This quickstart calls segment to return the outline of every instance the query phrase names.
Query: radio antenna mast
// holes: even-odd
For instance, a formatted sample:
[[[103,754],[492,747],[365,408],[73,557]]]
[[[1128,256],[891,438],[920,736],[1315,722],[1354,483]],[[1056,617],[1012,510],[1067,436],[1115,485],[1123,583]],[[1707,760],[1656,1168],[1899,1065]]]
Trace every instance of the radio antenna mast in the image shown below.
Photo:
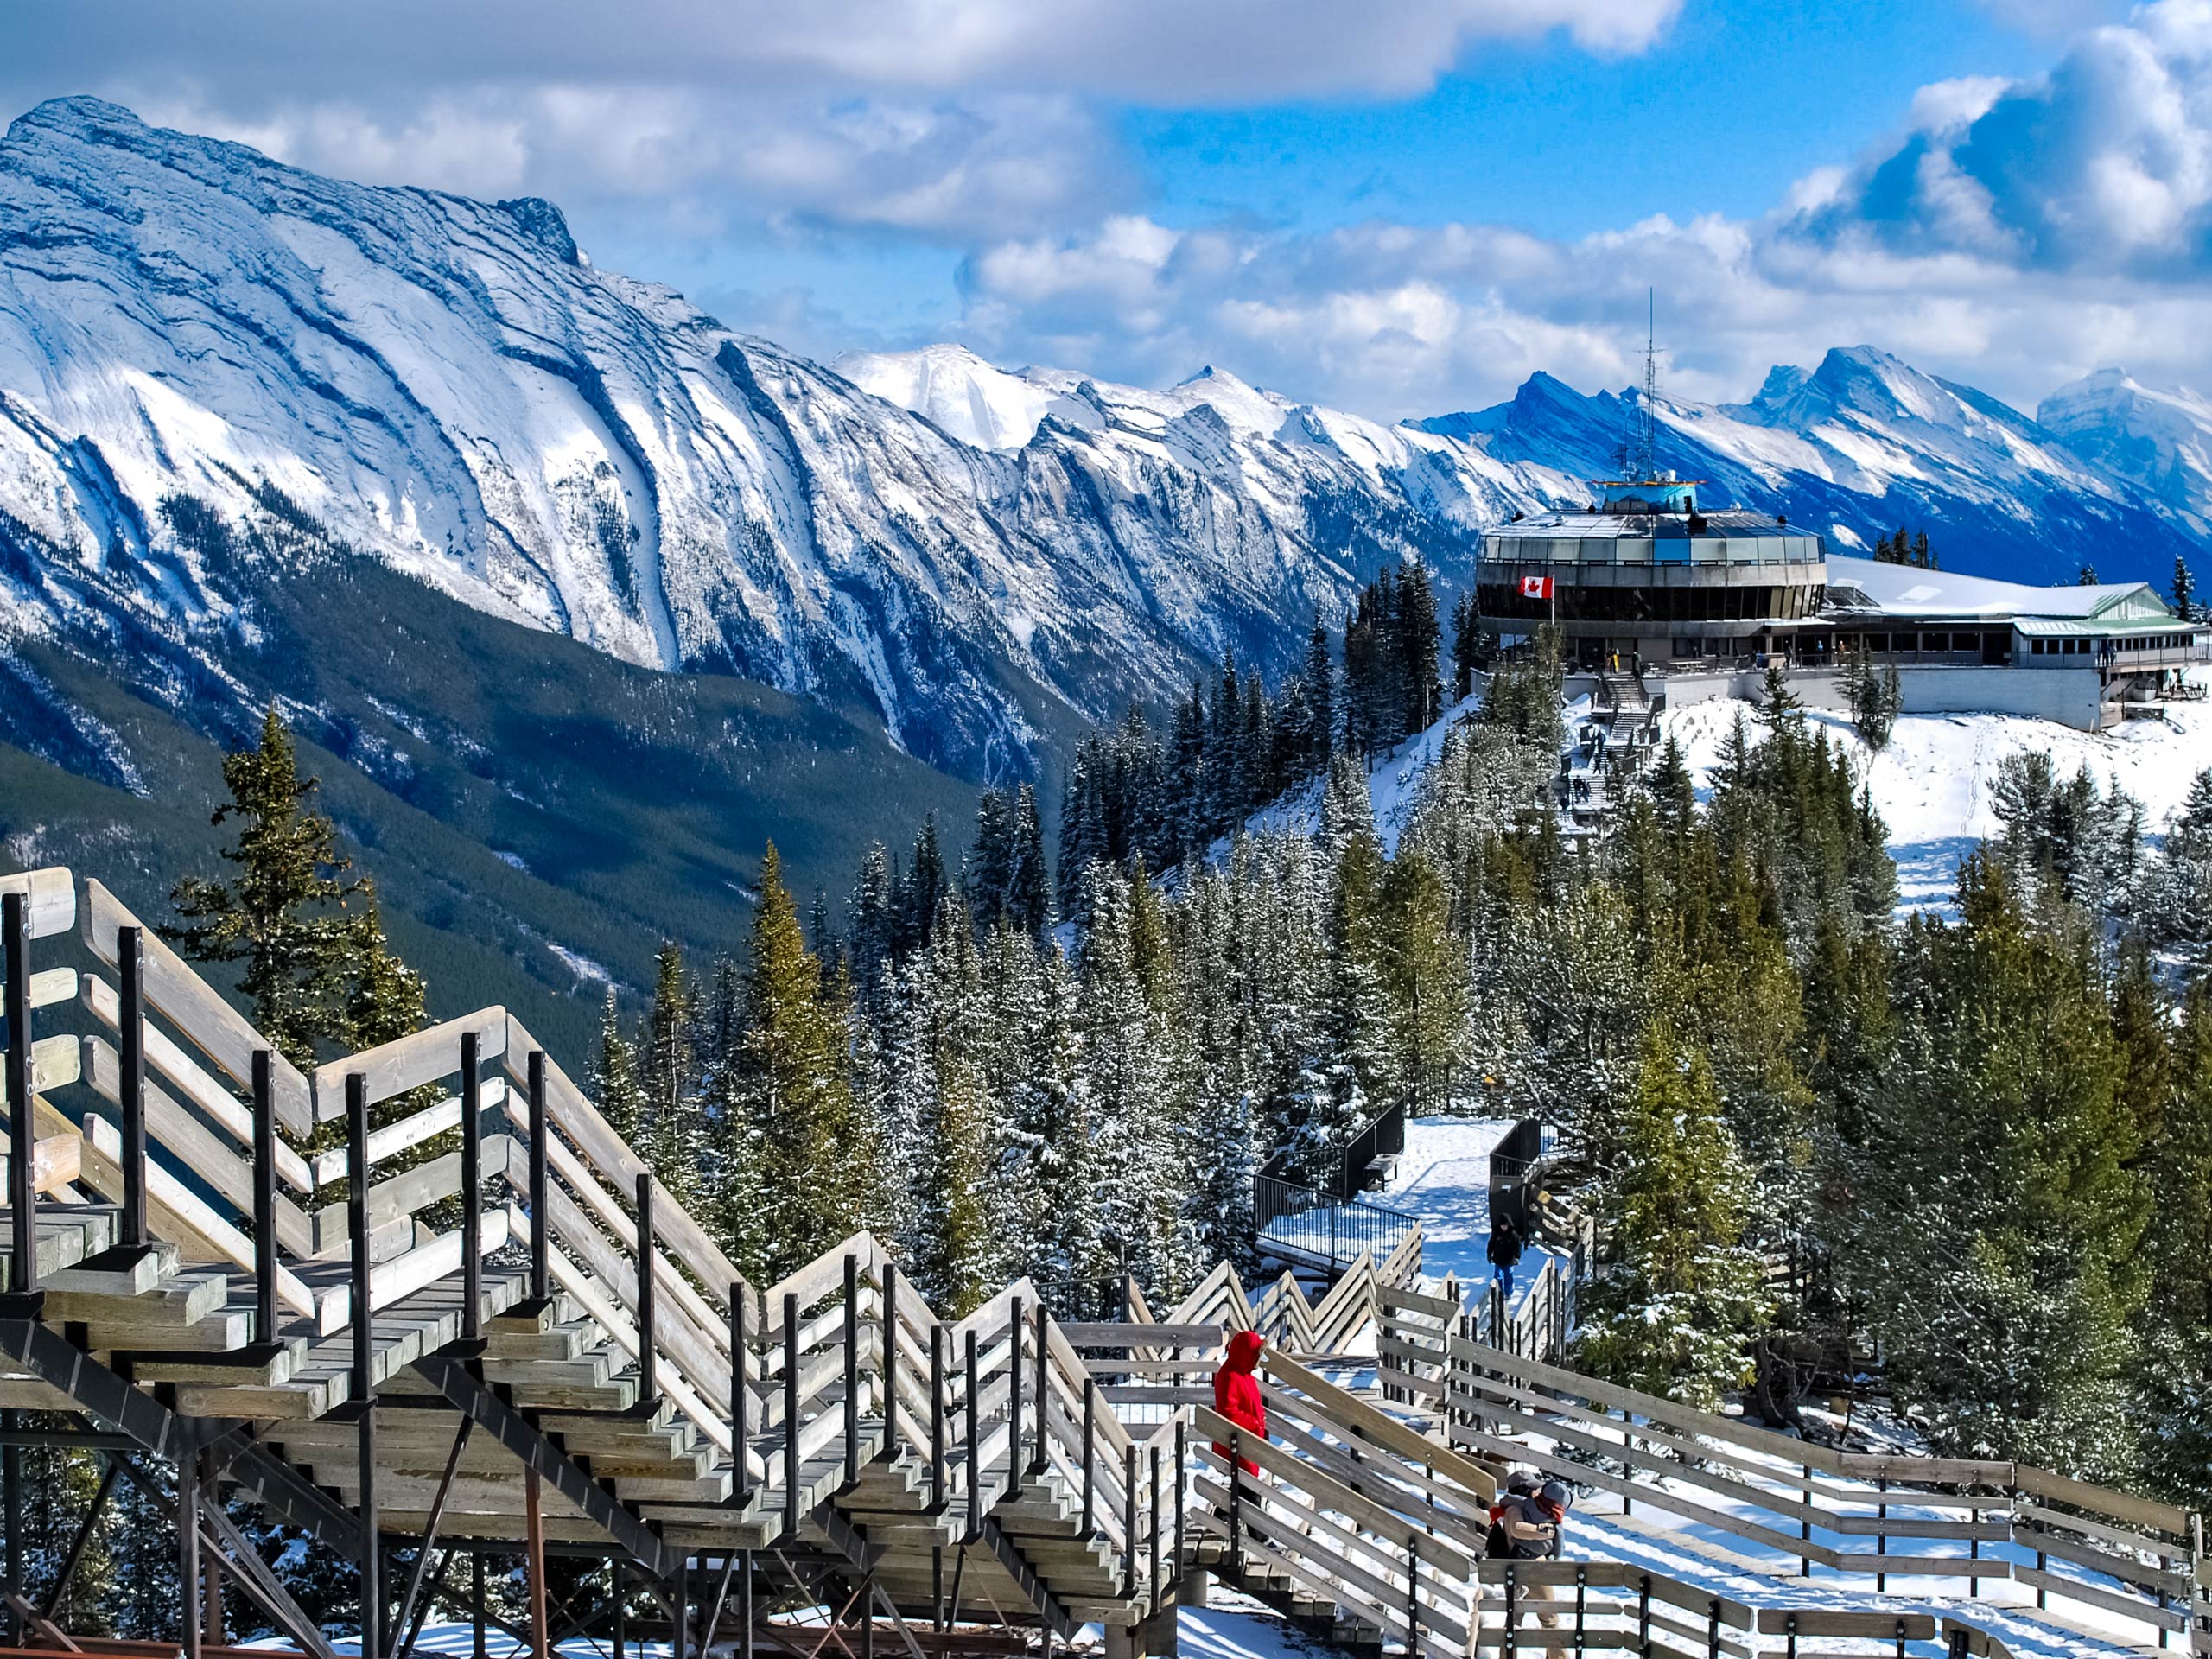
[[[1639,432],[1630,475],[1635,481],[1650,482],[1656,474],[1656,404],[1657,391],[1656,330],[1656,286],[1647,290],[1648,314],[1646,365]]]

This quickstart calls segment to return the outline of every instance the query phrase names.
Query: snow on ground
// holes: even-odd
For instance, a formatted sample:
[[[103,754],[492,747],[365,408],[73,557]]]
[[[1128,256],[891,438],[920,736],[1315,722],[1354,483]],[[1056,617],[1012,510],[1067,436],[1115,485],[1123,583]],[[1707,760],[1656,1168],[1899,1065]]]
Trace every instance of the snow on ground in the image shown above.
[[[1812,710],[1808,717],[1861,766],[1890,835],[1903,907],[1942,906],[1951,897],[1958,863],[1982,840],[2000,831],[1990,796],[2001,760],[2011,754],[2048,750],[2063,779],[2086,764],[2103,788],[2120,787],[2145,805],[2146,830],[2158,835],[2180,806],[2196,773],[2212,766],[2212,702],[2169,704],[2169,721],[2134,721],[2094,734],[2049,721],[2009,715],[1906,715],[1897,720],[1890,746],[1872,758],[1846,717]],[[1738,715],[1756,722],[1752,706],[1732,699],[1714,699],[1662,716],[1662,733],[1678,740],[1704,797],[1709,775]]]
[[[1408,1120],[1405,1147],[1380,1202],[1419,1216],[1422,1224],[1422,1265],[1425,1276],[1434,1281],[1456,1274],[1465,1295],[1471,1300],[1484,1294],[1493,1273],[1486,1255],[1490,1235],[1489,1160],[1492,1150],[1513,1126],[1510,1121],[1432,1117]],[[1518,1305],[1541,1269],[1545,1247],[1531,1243],[1516,1270],[1514,1302]]]

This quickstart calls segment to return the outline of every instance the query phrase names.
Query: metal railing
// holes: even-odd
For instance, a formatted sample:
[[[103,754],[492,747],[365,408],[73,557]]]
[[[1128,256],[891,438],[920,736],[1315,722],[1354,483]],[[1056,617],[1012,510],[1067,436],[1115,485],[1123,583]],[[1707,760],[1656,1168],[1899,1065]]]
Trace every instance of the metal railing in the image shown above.
[[[1337,1196],[1341,1201],[1351,1202],[1367,1187],[1372,1165],[1378,1157],[1402,1154],[1406,1139],[1406,1110],[1402,1103],[1386,1109],[1357,1132],[1340,1152]]]
[[[1255,1177],[1254,1211],[1256,1240],[1262,1250],[1322,1267],[1334,1274],[1370,1252],[1378,1261],[1392,1252],[1420,1228],[1419,1217],[1357,1198],[1341,1201],[1330,1192],[1262,1173]]]

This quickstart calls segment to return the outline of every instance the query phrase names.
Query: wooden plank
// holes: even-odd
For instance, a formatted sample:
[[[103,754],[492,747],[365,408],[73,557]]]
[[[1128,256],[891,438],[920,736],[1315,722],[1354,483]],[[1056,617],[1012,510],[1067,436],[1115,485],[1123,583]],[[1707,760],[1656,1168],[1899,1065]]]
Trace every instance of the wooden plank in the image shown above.
[[[449,1276],[458,1279],[463,1260],[463,1234],[458,1230],[444,1233],[392,1259],[372,1265],[370,1274],[371,1311],[372,1315]],[[323,1298],[320,1320],[321,1335],[331,1336],[351,1325],[350,1283],[334,1286]],[[495,1209],[486,1211],[481,1224],[481,1255],[490,1255],[509,1241],[505,1211]]]
[[[1436,1473],[1478,1495],[1485,1503],[1495,1501],[1497,1483],[1487,1470],[1442,1444],[1427,1439],[1409,1426],[1357,1398],[1301,1364],[1278,1353],[1263,1357],[1270,1376],[1289,1382],[1351,1435],[1429,1465]]]
[[[72,1001],[78,995],[78,976],[73,969],[64,967],[36,971],[31,976],[29,1001],[34,1010]]]
[[[2024,1465],[2016,1466],[2012,1483],[2017,1489],[2050,1502],[2087,1510],[2107,1518],[2155,1529],[2181,1541],[2190,1537],[2190,1513],[2178,1507],[2093,1485]]]
[[[1074,1348],[1122,1350],[1138,1348],[1171,1349],[1179,1347],[1221,1348],[1225,1341],[1225,1327],[1217,1324],[1190,1323],[1184,1324],[1135,1325],[1124,1322],[1061,1321],[1059,1329]]]
[[[48,867],[35,870],[0,875],[0,894],[16,893],[27,894],[26,916],[29,936],[35,940],[66,931],[75,924],[77,909],[74,883],[71,872],[66,867]]]
[[[459,1096],[449,1096],[405,1118],[372,1131],[367,1141],[368,1161],[372,1167],[437,1135],[459,1128],[463,1107]],[[341,1146],[318,1154],[308,1164],[318,1184],[345,1179],[350,1152]],[[483,1105],[497,1109],[505,1100],[505,1082],[501,1077],[486,1077],[480,1092]]]
[[[155,1200],[185,1221],[187,1230],[213,1250],[215,1260],[227,1261],[251,1273],[257,1266],[253,1243],[161,1166],[149,1160],[146,1185],[150,1212]],[[279,1300],[297,1313],[313,1319],[317,1312],[315,1298],[297,1275],[280,1265],[277,1271]],[[94,1147],[118,1168],[122,1148],[119,1131],[102,1117],[87,1117],[84,1131]],[[185,1239],[172,1240],[182,1246]]]
[[[645,1165],[621,1141],[581,1090],[575,1085],[548,1053],[544,1068],[549,1114],[556,1130],[567,1135],[620,1192],[634,1192],[637,1174],[647,1172]],[[701,1225],[655,1181],[655,1224],[664,1246],[692,1274],[708,1298],[726,1308],[729,1286],[745,1280]],[[530,1052],[542,1047],[510,1014],[504,1063],[527,1112],[527,1062]]]
[[[144,1095],[149,1141],[175,1155],[244,1216],[251,1216],[254,1200],[251,1166],[149,1079]],[[87,1037],[82,1040],[88,1082],[102,1098],[120,1107],[120,1058],[103,1037]],[[281,1248],[302,1257],[315,1254],[315,1230],[308,1216],[285,1193],[277,1194],[277,1234]]]
[[[2161,1610],[2152,1599],[2119,1590],[2086,1584],[2066,1576],[2024,1566],[2014,1568],[2012,1580],[2029,1587],[2047,1592],[2052,1597],[2069,1599],[2104,1611],[2131,1618],[2165,1630],[2183,1631],[2189,1630],[2190,1609],[2185,1605]]]
[[[1303,1460],[1226,1421],[1207,1407],[1194,1408],[1193,1427],[1206,1441],[1236,1446],[1238,1455],[1283,1483],[1309,1494],[1318,1503],[1357,1521],[1359,1524],[1401,1548],[1417,1539],[1424,1549],[1436,1549],[1440,1564],[1463,1579],[1472,1575],[1474,1561],[1455,1547],[1431,1535],[1373,1498],[1355,1491],[1316,1465]]]
[[[150,927],[146,927],[98,880],[86,880],[81,937],[94,956],[111,968],[118,963],[117,931],[122,926],[143,927],[143,978],[147,1001],[239,1087],[250,1087],[253,1053],[264,1048],[272,1049],[272,1095],[280,1124],[296,1139],[307,1139],[315,1122],[308,1084],[304,1076],[168,946]]]
[[[320,1122],[342,1119],[346,1111],[346,1090],[347,1077],[359,1074],[366,1080],[368,1102],[372,1106],[410,1090],[456,1075],[460,1069],[461,1037],[473,1031],[479,1038],[480,1058],[487,1064],[504,1054],[508,1039],[508,1020],[504,1008],[494,1005],[317,1067],[312,1081],[315,1116]]]
[[[251,1109],[168,1037],[149,1020],[141,1021],[148,1068],[175,1088],[188,1103],[204,1115],[239,1149],[251,1149],[254,1138]],[[86,975],[80,995],[86,1008],[111,1029],[120,1033],[121,1015],[119,992],[97,975]],[[276,1154],[278,1178],[302,1195],[313,1194],[316,1180],[307,1162],[279,1137]],[[100,1042],[108,1063],[108,1084],[102,1091],[111,1103],[120,1103],[119,1060],[113,1048],[95,1037],[86,1042]]]
[[[123,1191],[121,1168],[117,1158],[102,1151],[88,1132],[40,1096],[34,1096],[37,1128],[41,1134],[79,1134],[84,1143],[80,1156],[79,1182],[108,1203],[120,1205]],[[189,1260],[212,1263],[224,1259],[221,1250],[191,1225],[187,1218],[173,1210],[150,1190],[147,1197],[149,1229],[159,1239],[174,1245]]]
[[[56,1035],[34,1040],[31,1050],[31,1086],[35,1094],[50,1092],[78,1081],[82,1072],[78,1038],[68,1035]],[[0,1056],[4,1056],[6,1050],[0,1050]]]

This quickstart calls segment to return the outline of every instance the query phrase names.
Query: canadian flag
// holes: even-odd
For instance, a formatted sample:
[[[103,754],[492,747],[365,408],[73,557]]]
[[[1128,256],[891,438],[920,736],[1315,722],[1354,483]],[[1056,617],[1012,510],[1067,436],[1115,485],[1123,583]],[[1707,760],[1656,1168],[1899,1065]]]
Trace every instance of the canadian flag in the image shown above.
[[[1519,584],[1520,595],[1524,598],[1548,601],[1554,597],[1554,579],[1549,576],[1522,576]]]

